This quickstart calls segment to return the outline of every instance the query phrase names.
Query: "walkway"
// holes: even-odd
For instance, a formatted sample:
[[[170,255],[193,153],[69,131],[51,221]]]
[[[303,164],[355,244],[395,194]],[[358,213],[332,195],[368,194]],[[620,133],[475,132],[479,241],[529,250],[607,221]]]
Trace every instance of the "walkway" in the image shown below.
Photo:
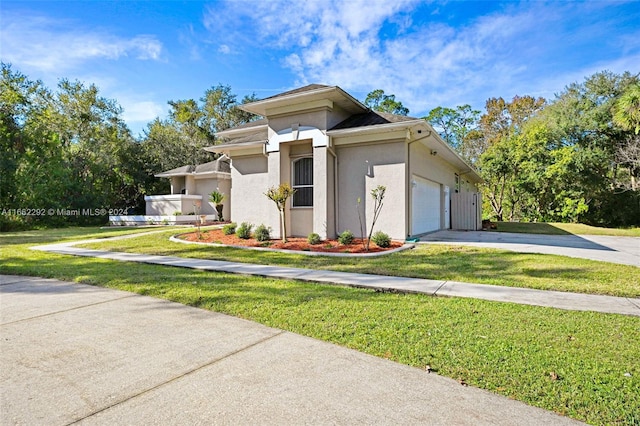
[[[520,288],[466,283],[460,282],[398,277],[285,267],[177,257],[104,251],[73,247],[78,244],[90,242],[86,241],[39,246],[32,249],[61,254],[101,258],[120,261],[135,262],[231,273],[341,285],[387,291],[395,291],[413,293],[421,293],[437,296],[462,297],[549,307],[569,310],[590,311],[640,316],[640,299]],[[133,238],[136,236],[127,236],[124,238]]]
[[[321,424],[575,425],[576,421],[419,369],[248,321],[163,300],[105,288],[48,279],[0,275],[0,424],[61,425],[78,422],[85,425],[212,424],[253,424],[278,425]]]

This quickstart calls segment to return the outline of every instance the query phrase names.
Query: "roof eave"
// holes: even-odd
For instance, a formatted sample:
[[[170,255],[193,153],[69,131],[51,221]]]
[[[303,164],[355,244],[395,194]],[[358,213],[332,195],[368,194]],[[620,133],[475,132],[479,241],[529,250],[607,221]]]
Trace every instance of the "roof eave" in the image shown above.
[[[268,142],[265,140],[258,140],[260,141],[255,141],[239,143],[235,144],[233,143],[216,145],[204,148],[204,150],[209,152],[218,153],[234,150],[241,149],[248,147],[262,145],[266,144]]]
[[[211,172],[206,172],[194,173],[192,174],[195,178],[210,177],[228,179],[230,179],[231,173],[227,172],[215,171],[209,171]]]
[[[370,109],[338,86],[329,86],[283,96],[261,100],[245,104],[240,105],[237,107],[245,111],[265,117],[266,115],[266,111],[269,106],[274,107],[280,105],[287,105],[293,103],[297,100],[307,98],[318,95],[325,94],[338,93],[345,98],[352,102],[356,107],[356,109],[360,109],[365,112]]]
[[[216,136],[221,137],[227,137],[232,135],[234,136],[239,135],[244,133],[251,134],[264,129],[268,129],[268,124],[262,124],[262,125],[240,128],[232,128],[228,129],[215,133]]]
[[[422,122],[422,120],[408,120],[406,121],[394,122],[383,124],[379,124],[342,129],[330,130],[325,133],[330,136],[347,136],[351,134],[373,133],[380,132],[393,131],[404,128],[410,128]]]

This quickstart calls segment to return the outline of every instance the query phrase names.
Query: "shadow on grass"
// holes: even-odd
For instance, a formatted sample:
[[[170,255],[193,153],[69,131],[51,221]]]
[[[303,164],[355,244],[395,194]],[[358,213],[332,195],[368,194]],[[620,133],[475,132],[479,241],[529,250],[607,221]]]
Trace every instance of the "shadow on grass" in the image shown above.
[[[537,234],[560,235],[574,235],[574,234],[548,223],[544,223],[506,222],[498,222],[496,231],[500,232],[521,233]]]
[[[380,295],[373,290],[359,289],[318,284],[311,284],[285,280],[279,280],[217,272],[188,269],[176,267],[113,261],[101,259],[68,257],[56,258],[34,260],[15,257],[8,257],[0,270],[0,274],[33,276],[71,281],[105,287],[115,288],[140,294],[170,299],[188,305],[200,307],[215,308],[231,303],[237,298],[243,304],[275,303],[290,307],[297,306],[316,299],[325,297],[352,302],[365,302]],[[8,285],[0,286],[0,290],[4,293],[18,292],[22,293],[30,291],[28,286],[18,287]],[[86,287],[69,287],[66,291],[86,291]],[[33,292],[44,291],[34,284]],[[50,292],[58,292],[55,288]]]
[[[69,227],[67,228],[61,228],[37,230],[12,232],[0,232],[0,247],[4,246],[28,244],[39,245],[69,241],[87,238],[102,238],[148,231],[152,231],[155,229],[129,229],[86,227]]]

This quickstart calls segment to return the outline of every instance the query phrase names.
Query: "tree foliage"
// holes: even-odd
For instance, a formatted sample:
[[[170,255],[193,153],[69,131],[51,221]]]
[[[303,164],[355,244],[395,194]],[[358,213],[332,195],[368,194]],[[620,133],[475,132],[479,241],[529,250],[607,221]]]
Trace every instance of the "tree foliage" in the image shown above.
[[[202,149],[216,143],[215,133],[253,120],[257,117],[240,109],[236,95],[232,94],[230,86],[219,85],[206,90],[199,103],[193,99],[169,101],[170,111],[167,119],[163,120],[157,118],[148,124],[142,144],[149,168],[148,173],[152,174],[189,164],[196,165],[210,161],[215,157]],[[256,100],[255,95],[243,97],[242,103],[252,102]]]
[[[551,221],[580,221],[597,225],[640,225],[640,198],[638,181],[640,170],[640,136],[636,132],[640,127],[640,101],[639,76],[628,73],[618,74],[604,71],[585,78],[583,82],[570,84],[550,102],[529,96],[515,96],[510,102],[500,98],[488,98],[483,115],[474,123],[468,104],[454,108],[435,107],[426,118],[440,132],[442,137],[468,161],[478,167],[485,182],[482,187],[485,203],[484,212],[500,220]]]
[[[471,105],[465,104],[455,108],[437,107],[431,110],[428,115],[422,118],[431,124],[439,133],[442,138],[450,145],[467,161],[473,165],[477,160],[479,155],[477,147],[482,137],[479,128],[480,111],[472,109]]]
[[[167,117],[150,122],[143,137],[136,141],[122,119],[122,109],[116,101],[103,97],[96,85],[62,79],[53,91],[2,62],[0,81],[0,206],[0,230],[22,227],[103,223],[106,217],[22,214],[23,210],[132,209],[140,214],[144,208],[143,195],[162,193],[168,191],[168,181],[153,177],[159,172],[189,164],[197,165],[213,160],[213,155],[201,149],[216,142],[216,132],[253,120],[255,116],[240,109],[240,104],[257,100],[253,94],[239,102],[228,86],[220,85],[210,87],[199,100],[189,99],[169,101],[170,110]],[[640,225],[640,77],[629,73],[617,74],[603,71],[570,84],[551,101],[529,96],[515,96],[510,102],[500,98],[488,98],[482,115],[467,104],[453,108],[435,107],[426,118],[461,156],[479,169],[484,181],[485,212],[500,219],[534,221],[580,221],[591,224],[617,226]],[[405,115],[409,112],[395,97],[377,89],[368,94],[365,104],[375,110]]]
[[[214,133],[229,126],[253,119],[252,115],[241,111],[229,87],[219,85],[206,91],[200,103],[189,99],[169,102],[171,109],[167,120],[158,118],[149,124],[146,134],[141,141],[135,140],[122,119],[122,109],[116,101],[102,97],[96,85],[62,79],[54,91],[48,89],[39,81],[33,81],[7,64],[2,63],[0,86],[0,207],[4,212],[0,218],[0,230],[38,226],[104,223],[106,215],[64,215],[57,211],[110,209],[144,211],[144,195],[168,191],[168,182],[154,177],[156,173],[187,164],[198,164],[213,160],[213,155],[201,149],[216,142]],[[253,95],[243,101],[256,100]]]
[[[394,95],[386,95],[382,89],[377,89],[370,92],[363,103],[370,108],[377,111],[399,115],[408,115],[409,109],[403,106],[402,102],[396,100]]]

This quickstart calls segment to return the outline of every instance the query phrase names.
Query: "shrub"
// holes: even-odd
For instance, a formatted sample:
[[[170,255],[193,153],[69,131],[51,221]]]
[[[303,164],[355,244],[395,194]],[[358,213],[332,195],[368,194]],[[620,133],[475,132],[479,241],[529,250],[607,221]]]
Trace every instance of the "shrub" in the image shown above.
[[[265,226],[266,225],[262,224],[255,229],[254,236],[257,241],[263,242],[271,240],[270,235],[270,228]]]
[[[181,216],[182,214],[182,212],[180,211],[176,211],[172,214],[175,216]]]
[[[243,239],[247,239],[251,238],[251,231],[253,226],[251,223],[243,222],[236,230],[236,234],[239,238]]]
[[[319,235],[316,233],[310,233],[307,238],[307,240],[309,244],[314,245],[319,244],[321,240]]]
[[[338,238],[338,241],[343,245],[348,245],[352,243],[354,239],[354,235],[350,230],[346,230],[340,234]]]
[[[235,222],[233,222],[223,226],[223,233],[226,235],[231,235],[236,233],[236,229],[237,225]]]
[[[382,248],[386,248],[390,246],[391,242],[390,236],[381,231],[376,231],[372,236],[372,241],[378,246]]]

